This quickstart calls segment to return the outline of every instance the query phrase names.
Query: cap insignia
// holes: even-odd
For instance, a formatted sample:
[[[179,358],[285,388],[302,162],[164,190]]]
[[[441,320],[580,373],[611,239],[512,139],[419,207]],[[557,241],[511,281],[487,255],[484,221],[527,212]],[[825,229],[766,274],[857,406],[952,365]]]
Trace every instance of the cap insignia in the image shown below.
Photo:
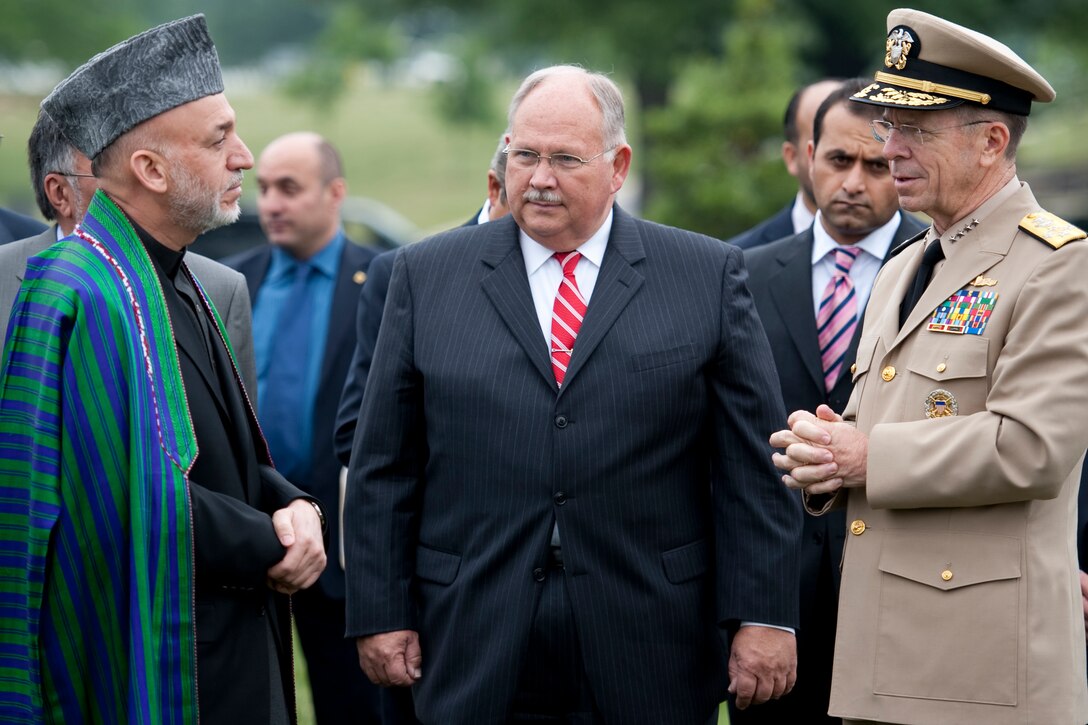
[[[899,27],[892,30],[886,41],[886,53],[884,61],[885,66],[901,71],[906,67],[909,54],[915,42],[914,37],[905,28]]]

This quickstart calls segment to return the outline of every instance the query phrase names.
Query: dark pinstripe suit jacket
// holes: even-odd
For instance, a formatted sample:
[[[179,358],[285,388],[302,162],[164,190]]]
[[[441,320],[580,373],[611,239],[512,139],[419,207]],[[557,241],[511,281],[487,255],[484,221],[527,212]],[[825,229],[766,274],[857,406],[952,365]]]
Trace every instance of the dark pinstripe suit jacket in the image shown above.
[[[635,219],[616,207],[611,237],[562,390],[557,389],[533,303],[513,218],[448,232],[398,253],[355,442],[367,455],[353,457],[346,509],[349,637],[407,628],[420,631],[424,673],[414,692],[417,712],[425,723],[504,723],[524,656],[538,585],[533,572],[544,564],[553,521],[558,519],[574,615],[592,692],[608,723],[700,723],[726,694],[725,653],[719,631],[741,620],[797,625],[797,545],[801,520],[798,502],[777,479],[766,438],[785,421],[771,353],[746,287],[741,252],[716,240]]]

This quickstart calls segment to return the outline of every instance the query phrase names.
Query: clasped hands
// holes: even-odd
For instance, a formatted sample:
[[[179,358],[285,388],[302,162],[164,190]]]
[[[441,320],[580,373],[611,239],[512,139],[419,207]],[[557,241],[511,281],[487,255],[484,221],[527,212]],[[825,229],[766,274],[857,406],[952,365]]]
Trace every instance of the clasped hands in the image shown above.
[[[846,422],[828,406],[820,405],[814,414],[804,411],[797,411],[788,416],[789,429],[777,431],[769,439],[773,448],[782,450],[772,455],[773,464],[785,473],[782,480],[790,488],[803,490],[810,495],[833,493],[843,487],[855,487],[865,485],[867,471],[868,437]]]

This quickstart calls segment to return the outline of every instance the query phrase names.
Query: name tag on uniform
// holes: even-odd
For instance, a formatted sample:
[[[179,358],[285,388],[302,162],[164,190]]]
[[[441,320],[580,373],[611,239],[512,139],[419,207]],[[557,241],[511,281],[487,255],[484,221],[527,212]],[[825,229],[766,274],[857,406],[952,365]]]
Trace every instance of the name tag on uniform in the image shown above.
[[[960,289],[938,307],[927,327],[928,330],[953,334],[962,334],[981,335],[984,331],[996,302],[999,293],[992,290],[976,290]]]

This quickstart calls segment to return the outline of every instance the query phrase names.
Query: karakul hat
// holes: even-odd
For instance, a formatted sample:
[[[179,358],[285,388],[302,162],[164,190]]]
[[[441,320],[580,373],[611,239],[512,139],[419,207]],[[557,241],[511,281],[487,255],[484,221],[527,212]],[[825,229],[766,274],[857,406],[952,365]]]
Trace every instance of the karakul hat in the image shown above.
[[[163,112],[206,96],[221,93],[224,87],[216,50],[208,32],[204,16],[199,14],[157,26],[126,40],[91,58],[57,86],[42,102],[42,109],[58,126],[69,141],[92,160],[120,136],[137,125]]]

